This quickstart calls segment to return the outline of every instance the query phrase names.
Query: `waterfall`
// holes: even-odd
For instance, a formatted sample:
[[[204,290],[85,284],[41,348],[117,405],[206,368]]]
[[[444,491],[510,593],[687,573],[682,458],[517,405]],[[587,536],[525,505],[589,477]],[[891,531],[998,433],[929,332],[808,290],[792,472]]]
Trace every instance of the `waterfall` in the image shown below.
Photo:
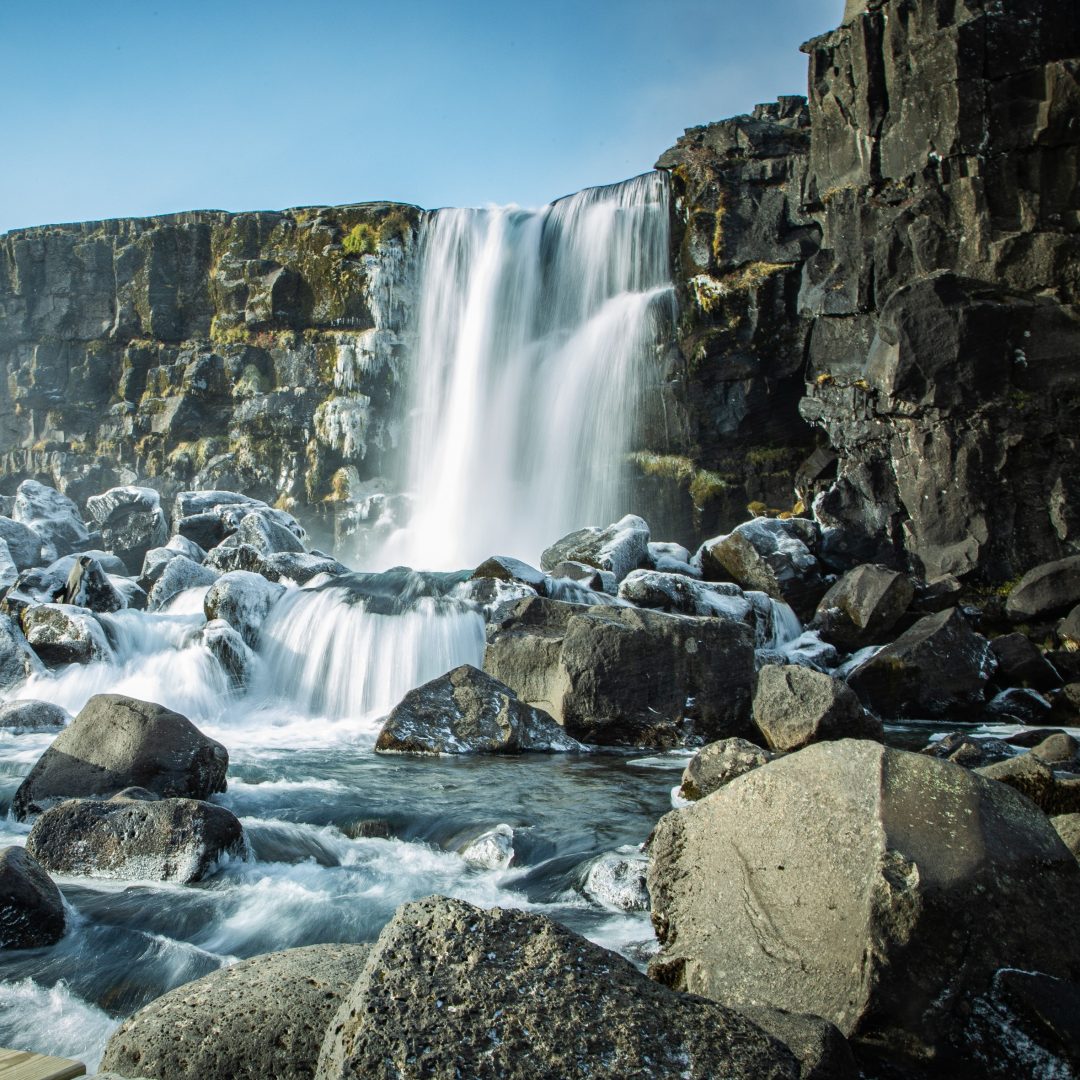
[[[428,216],[422,229],[419,301],[405,438],[406,486],[413,500],[410,521],[383,544],[382,565],[403,563],[431,570],[471,567],[495,552],[536,561],[542,548],[566,532],[588,524],[606,524],[628,512],[625,456],[632,443],[644,394],[658,382],[656,355],[674,314],[669,264],[668,182],[663,174],[652,173],[609,187],[589,189],[539,209],[445,209]]]

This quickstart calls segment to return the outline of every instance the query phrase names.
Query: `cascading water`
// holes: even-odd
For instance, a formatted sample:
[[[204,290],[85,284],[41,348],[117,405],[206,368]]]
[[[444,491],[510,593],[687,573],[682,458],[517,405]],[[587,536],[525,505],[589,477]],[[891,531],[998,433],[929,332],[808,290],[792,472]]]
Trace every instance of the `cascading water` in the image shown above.
[[[426,219],[422,238],[420,299],[405,445],[407,488],[412,498],[412,516],[404,528],[388,537],[373,562],[442,570],[473,566],[493,552],[536,561],[543,545],[584,524],[606,524],[628,513],[625,457],[634,437],[644,396],[657,381],[656,353],[674,312],[669,265],[669,214],[666,176],[652,172],[617,185],[583,191],[535,211],[514,208],[441,210]]]

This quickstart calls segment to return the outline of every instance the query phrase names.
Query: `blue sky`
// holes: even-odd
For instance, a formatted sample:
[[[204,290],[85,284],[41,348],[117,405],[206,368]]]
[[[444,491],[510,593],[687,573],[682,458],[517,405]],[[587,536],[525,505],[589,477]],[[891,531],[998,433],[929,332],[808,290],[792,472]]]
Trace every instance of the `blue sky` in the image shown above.
[[[209,208],[236,210],[395,199],[430,207],[514,202],[533,206],[589,185],[611,182],[645,171],[685,127],[747,111],[755,102],[806,89],[806,58],[797,51],[800,41],[838,25],[844,0],[590,0],[513,3],[419,0],[172,1],[142,0],[0,0],[0,92],[8,105],[0,183],[0,231],[44,223]]]

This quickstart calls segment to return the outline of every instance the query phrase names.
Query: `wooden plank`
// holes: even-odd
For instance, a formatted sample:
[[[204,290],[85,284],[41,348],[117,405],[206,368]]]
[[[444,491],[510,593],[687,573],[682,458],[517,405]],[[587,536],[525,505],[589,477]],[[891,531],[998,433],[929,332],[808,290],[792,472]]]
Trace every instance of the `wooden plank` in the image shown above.
[[[86,1074],[86,1068],[81,1062],[22,1051],[0,1048],[0,1080],[73,1080]]]

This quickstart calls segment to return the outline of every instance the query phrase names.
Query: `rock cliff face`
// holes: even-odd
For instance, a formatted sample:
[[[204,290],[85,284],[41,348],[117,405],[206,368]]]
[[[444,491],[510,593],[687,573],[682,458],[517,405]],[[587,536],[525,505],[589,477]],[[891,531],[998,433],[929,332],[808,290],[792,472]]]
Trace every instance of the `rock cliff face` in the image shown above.
[[[842,27],[803,46],[810,58],[808,118],[791,99],[736,120],[692,130],[657,163],[671,171],[683,236],[675,261],[683,302],[680,379],[689,388],[690,452],[696,467],[724,471],[733,454],[745,454],[744,488],[734,476],[728,490],[766,500],[769,488],[753,470],[775,438],[779,485],[794,479],[807,498],[825,488],[815,507],[821,522],[846,527],[853,553],[862,558],[906,562],[929,579],[951,573],[1000,582],[1033,564],[1075,550],[1080,522],[1076,434],[1080,394],[1080,82],[1080,22],[1069,0],[1014,4],[991,0],[851,0]],[[799,477],[782,451],[808,440],[791,413],[792,396],[805,377],[806,391],[798,410],[838,454],[836,481],[828,483],[831,453],[819,452]]]
[[[393,447],[398,369],[413,302],[417,209],[392,203],[239,215],[204,211],[158,218],[63,225],[17,231],[0,238],[0,472],[14,482],[29,475],[55,485],[77,500],[116,483],[146,482],[168,493],[192,486],[237,488],[288,506],[323,506],[380,471],[385,453]]]

